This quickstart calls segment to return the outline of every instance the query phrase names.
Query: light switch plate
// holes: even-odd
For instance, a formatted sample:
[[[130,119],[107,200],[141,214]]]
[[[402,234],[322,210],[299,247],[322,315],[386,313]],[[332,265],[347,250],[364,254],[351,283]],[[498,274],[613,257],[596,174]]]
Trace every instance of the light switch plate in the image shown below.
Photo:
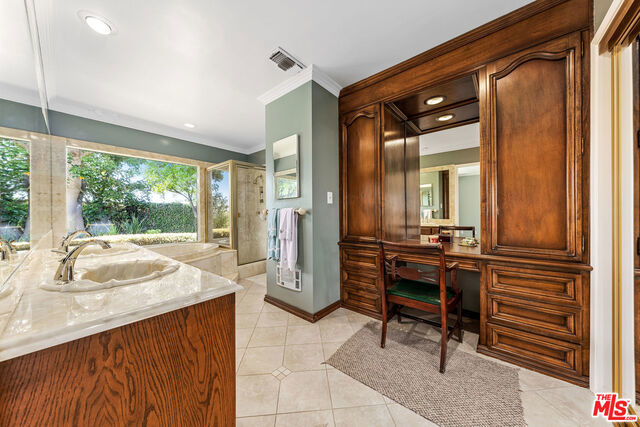
[[[327,192],[327,204],[333,204],[333,193],[331,192]]]

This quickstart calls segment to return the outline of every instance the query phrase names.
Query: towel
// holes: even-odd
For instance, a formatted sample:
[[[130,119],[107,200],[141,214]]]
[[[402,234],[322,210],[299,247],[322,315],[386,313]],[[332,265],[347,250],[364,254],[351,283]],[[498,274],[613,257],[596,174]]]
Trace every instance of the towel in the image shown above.
[[[267,251],[267,259],[272,259],[279,262],[280,256],[280,248],[279,229],[280,225],[279,214],[280,214],[279,209],[273,208],[269,210],[267,218],[267,234],[268,238]]]
[[[297,214],[293,208],[285,208],[280,210],[280,218],[279,237],[281,250],[280,253],[280,264],[281,268],[285,268],[291,271],[295,271],[297,259]]]

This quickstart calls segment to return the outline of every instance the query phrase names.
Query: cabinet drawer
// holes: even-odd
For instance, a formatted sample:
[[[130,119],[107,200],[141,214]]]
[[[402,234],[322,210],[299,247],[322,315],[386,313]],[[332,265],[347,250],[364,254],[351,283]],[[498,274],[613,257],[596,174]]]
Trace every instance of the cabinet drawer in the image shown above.
[[[505,266],[487,265],[488,279],[488,292],[514,296],[546,302],[561,304],[570,304],[578,306],[582,305],[583,282],[580,273],[559,272],[534,269]]]
[[[368,272],[378,273],[378,251],[355,248],[346,248],[342,248],[342,263],[343,267],[348,267],[354,269],[366,270]]]
[[[363,270],[356,270],[348,268],[342,268],[342,281],[343,285],[347,285],[356,288],[366,289],[377,294],[379,293],[378,288],[378,277],[376,273]]]
[[[353,287],[343,282],[341,300],[344,305],[358,308],[362,310],[374,313],[381,313],[381,301],[378,293],[370,291],[369,289],[358,287]]]
[[[577,307],[562,307],[539,302],[497,295],[488,295],[488,321],[513,327],[548,336],[553,336],[560,339],[565,339],[577,342],[582,342],[582,310]]]
[[[530,364],[556,371],[560,370],[571,375],[582,375],[581,345],[559,340],[488,323],[487,328],[487,346],[491,350]]]

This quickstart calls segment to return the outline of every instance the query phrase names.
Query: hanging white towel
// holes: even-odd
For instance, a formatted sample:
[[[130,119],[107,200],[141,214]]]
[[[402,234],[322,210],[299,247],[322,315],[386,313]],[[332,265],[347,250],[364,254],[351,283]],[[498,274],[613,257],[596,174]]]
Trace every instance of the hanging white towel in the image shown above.
[[[293,208],[285,208],[280,210],[280,225],[279,229],[280,249],[280,264],[281,268],[286,268],[291,271],[295,271],[298,253],[297,250],[297,215]]]

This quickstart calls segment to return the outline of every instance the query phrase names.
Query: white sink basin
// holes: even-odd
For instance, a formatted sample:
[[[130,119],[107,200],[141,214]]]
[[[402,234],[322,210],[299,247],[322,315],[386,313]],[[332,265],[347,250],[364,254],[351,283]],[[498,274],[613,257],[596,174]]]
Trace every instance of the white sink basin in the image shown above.
[[[101,290],[120,286],[129,285],[145,282],[165,276],[174,272],[179,268],[180,264],[168,260],[159,259],[155,260],[138,260],[114,263],[108,263],[75,270],[76,279],[67,283],[62,283],[52,281],[40,284],[41,289],[63,292],[77,292]]]
[[[129,253],[135,252],[135,248],[124,246],[112,245],[112,247],[108,249],[104,249],[97,245],[92,245],[84,248],[80,254],[78,258],[93,257],[103,257],[108,256],[123,255]]]

